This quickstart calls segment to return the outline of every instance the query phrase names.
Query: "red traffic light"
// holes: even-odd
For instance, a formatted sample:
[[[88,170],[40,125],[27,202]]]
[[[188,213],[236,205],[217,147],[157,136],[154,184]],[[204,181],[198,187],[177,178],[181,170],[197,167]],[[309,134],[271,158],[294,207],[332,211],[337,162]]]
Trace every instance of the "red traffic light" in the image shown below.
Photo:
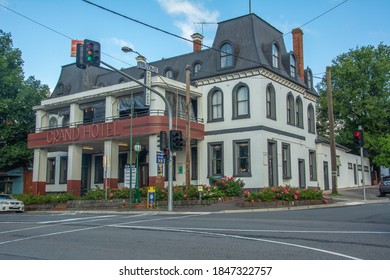
[[[360,131],[355,131],[354,134],[355,137],[360,137],[361,133],[360,135]]]

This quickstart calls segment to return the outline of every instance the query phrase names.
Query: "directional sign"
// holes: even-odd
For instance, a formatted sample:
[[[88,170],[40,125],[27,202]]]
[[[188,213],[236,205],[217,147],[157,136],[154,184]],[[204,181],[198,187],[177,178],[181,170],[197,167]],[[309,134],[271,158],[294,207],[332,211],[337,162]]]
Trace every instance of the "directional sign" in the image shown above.
[[[147,63],[142,61],[138,61],[137,64],[137,68],[138,68],[148,71],[158,74],[158,68],[152,65],[147,64]]]

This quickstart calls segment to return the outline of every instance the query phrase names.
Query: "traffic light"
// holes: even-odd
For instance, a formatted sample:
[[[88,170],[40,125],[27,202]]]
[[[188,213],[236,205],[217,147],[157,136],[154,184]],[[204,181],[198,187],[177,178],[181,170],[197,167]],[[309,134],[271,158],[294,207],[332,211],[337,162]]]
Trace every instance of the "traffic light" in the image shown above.
[[[76,65],[78,68],[85,69],[86,67],[85,63],[84,62],[84,56],[83,58],[84,52],[84,45],[82,44],[77,44],[76,47]]]
[[[160,132],[158,136],[158,143],[159,143],[158,145],[160,149],[160,151],[164,151],[168,148],[168,144],[167,133],[164,131],[160,131]]]
[[[354,137],[354,145],[357,149],[358,148],[364,147],[364,142],[363,131],[361,130],[356,130],[353,135]]]
[[[101,54],[100,49],[100,43],[86,39],[85,41],[84,39],[83,56],[84,64],[87,65],[92,66],[96,66],[96,67],[100,66],[100,58]]]
[[[180,151],[184,143],[183,137],[182,136],[182,132],[178,130],[170,130],[170,147],[172,151]]]

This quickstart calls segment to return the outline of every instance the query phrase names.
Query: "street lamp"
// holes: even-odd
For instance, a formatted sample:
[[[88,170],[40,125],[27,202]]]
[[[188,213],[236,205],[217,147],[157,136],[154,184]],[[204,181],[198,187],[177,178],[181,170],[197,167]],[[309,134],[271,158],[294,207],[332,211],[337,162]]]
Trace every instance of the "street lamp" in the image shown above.
[[[133,159],[132,155],[133,141],[133,126],[134,106],[134,99],[133,92],[131,92],[130,109],[131,110],[130,115],[130,146],[129,144],[130,150],[130,166],[130,177],[129,196],[129,204],[130,210],[132,207],[132,198],[133,172]],[[125,46],[121,48],[124,53],[134,52],[131,48],[126,46]],[[135,52],[139,55],[141,55],[137,52]],[[138,198],[139,200],[139,195]]]
[[[136,174],[135,191],[135,203],[139,203],[140,202],[139,185],[139,152],[141,151],[142,147],[137,141],[135,145],[134,146],[134,150],[136,153]]]

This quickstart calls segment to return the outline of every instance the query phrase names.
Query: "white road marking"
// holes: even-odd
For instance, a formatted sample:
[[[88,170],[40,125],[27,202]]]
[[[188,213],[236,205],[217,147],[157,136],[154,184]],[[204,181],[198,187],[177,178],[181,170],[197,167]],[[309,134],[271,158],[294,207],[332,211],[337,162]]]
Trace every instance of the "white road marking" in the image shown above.
[[[160,230],[158,231],[170,231],[187,233],[202,234],[213,236],[225,237],[246,240],[257,241],[282,245],[301,248],[304,249],[320,252],[337,256],[353,260],[360,260],[362,259],[351,256],[331,251],[297,244],[290,243],[271,240],[265,239],[248,237],[237,235],[218,233],[207,232],[203,231],[191,230],[176,228],[153,227],[127,226],[111,225],[114,227],[132,228],[137,229]]]

